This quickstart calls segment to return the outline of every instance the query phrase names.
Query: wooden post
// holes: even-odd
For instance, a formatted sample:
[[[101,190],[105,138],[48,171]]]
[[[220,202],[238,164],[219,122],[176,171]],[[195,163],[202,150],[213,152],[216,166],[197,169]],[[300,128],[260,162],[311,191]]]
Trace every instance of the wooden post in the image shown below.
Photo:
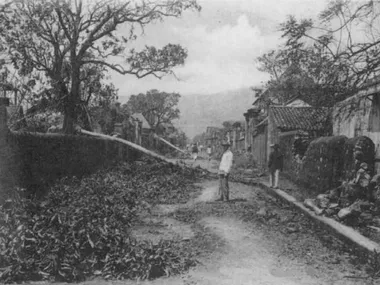
[[[245,134],[244,147],[247,152],[248,148],[248,147],[250,144],[248,140],[249,134],[249,117],[248,112],[246,113],[244,113],[245,121]]]
[[[139,126],[139,145],[142,145],[142,122],[140,121],[138,122]]]
[[[120,134],[121,136],[123,133],[123,127],[122,123],[115,123],[114,126],[114,131]]]

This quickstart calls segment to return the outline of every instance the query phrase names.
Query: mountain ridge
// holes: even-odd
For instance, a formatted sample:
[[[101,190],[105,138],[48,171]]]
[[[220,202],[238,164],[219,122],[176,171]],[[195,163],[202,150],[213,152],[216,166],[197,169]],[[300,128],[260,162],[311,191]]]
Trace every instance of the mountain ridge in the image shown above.
[[[231,120],[236,121],[244,121],[243,113],[249,109],[254,101],[255,97],[255,92],[249,87],[234,90],[230,90],[213,94],[206,95],[202,94],[187,95],[181,96],[178,106],[180,111],[180,118],[174,122],[175,126],[180,128],[190,138],[205,131],[208,126],[221,127],[223,122]]]

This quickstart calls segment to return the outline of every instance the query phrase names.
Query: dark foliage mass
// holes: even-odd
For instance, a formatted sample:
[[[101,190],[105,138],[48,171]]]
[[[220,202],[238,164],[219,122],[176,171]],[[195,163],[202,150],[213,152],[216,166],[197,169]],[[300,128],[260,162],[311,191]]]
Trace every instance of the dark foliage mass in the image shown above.
[[[21,189],[15,191],[13,198],[6,201],[0,208],[0,280],[7,283],[28,280],[50,280],[71,282],[84,280],[91,276],[98,276],[108,279],[146,279],[178,273],[194,265],[194,261],[183,251],[180,243],[175,241],[165,241],[155,244],[133,240],[129,234],[130,227],[134,220],[142,201],[182,200],[191,196],[190,179],[197,176],[197,171],[152,161],[140,161],[133,164],[123,164],[106,171],[104,170],[80,180],[76,178],[65,178],[51,188],[43,201],[25,197]]]

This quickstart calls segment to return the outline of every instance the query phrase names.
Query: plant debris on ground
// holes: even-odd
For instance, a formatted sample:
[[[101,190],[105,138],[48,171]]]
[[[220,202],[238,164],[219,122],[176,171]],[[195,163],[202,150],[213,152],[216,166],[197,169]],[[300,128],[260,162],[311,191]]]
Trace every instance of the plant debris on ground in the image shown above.
[[[268,195],[257,192],[255,197],[251,199],[235,199],[228,203],[219,202],[199,203],[190,208],[181,208],[170,215],[174,218],[187,223],[197,223],[205,217],[232,217],[242,221],[251,228],[253,232],[257,231],[264,234],[264,236],[273,246],[274,252],[280,256],[285,256],[290,259],[300,260],[301,263],[310,264],[327,274],[327,271],[333,271],[346,272],[350,276],[363,276],[368,279],[375,278],[379,270],[380,258],[376,259],[375,255],[370,256],[366,255],[361,256],[354,248],[348,246],[325,230],[318,225],[312,223],[309,219],[278,199],[272,197]],[[347,264],[351,264],[350,269],[355,268],[355,271],[348,273],[346,268]],[[232,189],[238,184],[230,184]]]
[[[0,281],[8,283],[35,280],[63,281],[67,282],[80,281],[90,277],[99,276],[108,279],[149,279],[182,272],[196,263],[177,241],[163,241],[157,244],[133,240],[130,236],[130,227],[143,201],[150,203],[170,202],[181,203],[185,201],[198,190],[192,183],[198,177],[204,175],[201,171],[149,160],[144,160],[128,164],[122,164],[107,170],[103,170],[82,179],[72,178],[63,179],[50,189],[47,195],[41,200],[34,199],[25,195],[25,189],[16,189],[12,198],[7,200],[0,208]]]

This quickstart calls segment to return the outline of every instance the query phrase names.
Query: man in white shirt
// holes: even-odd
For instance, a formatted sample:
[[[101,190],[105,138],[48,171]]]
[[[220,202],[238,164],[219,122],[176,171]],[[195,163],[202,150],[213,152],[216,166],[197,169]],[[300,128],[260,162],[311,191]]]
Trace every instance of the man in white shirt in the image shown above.
[[[228,177],[232,166],[233,160],[233,155],[230,149],[230,144],[227,142],[222,144],[224,148],[224,153],[223,153],[219,168],[219,194],[221,195],[220,200],[223,201],[229,201],[229,192]]]
[[[209,145],[207,148],[208,160],[210,161],[211,160],[212,150],[211,146]]]

